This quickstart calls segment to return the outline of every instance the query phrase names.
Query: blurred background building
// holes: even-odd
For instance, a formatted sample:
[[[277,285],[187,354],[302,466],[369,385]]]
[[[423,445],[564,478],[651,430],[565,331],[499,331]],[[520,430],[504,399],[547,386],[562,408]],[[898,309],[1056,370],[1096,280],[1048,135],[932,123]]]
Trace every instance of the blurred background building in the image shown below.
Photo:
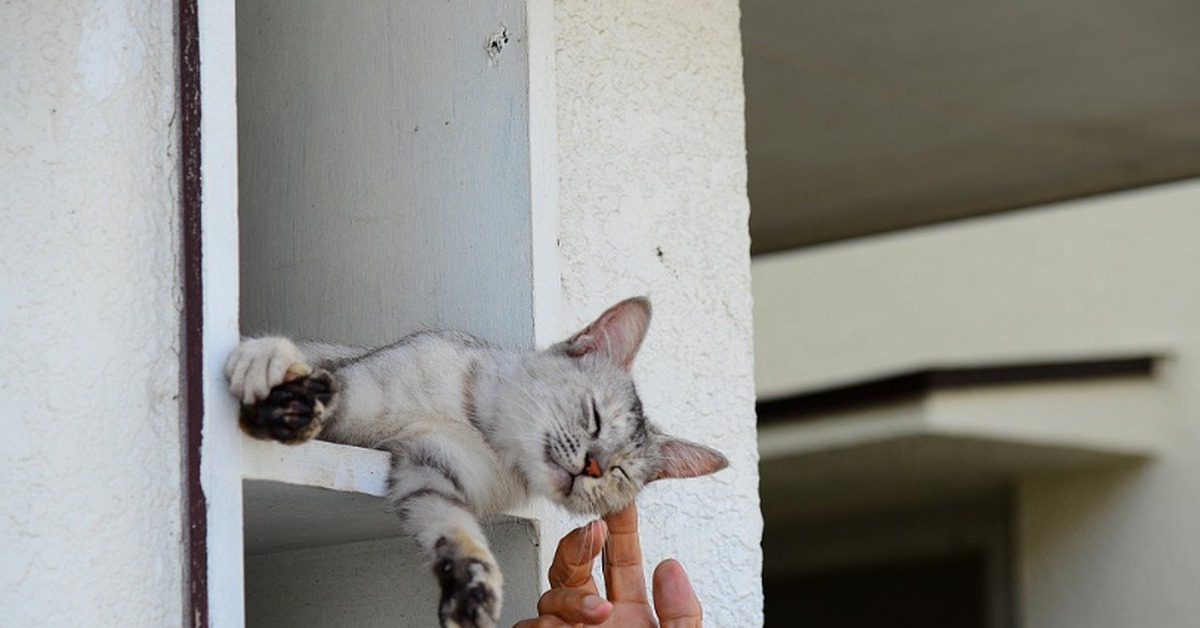
[[[1200,67],[1200,4],[1177,1],[862,2],[742,0],[753,271],[767,626],[1075,627],[1194,626],[1200,609],[1200,308]]]

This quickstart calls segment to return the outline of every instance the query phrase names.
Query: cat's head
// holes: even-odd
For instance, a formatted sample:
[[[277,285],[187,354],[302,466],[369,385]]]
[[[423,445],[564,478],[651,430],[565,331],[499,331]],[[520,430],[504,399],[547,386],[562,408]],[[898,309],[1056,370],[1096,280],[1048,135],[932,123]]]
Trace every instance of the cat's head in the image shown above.
[[[509,401],[521,409],[512,414],[527,416],[538,435],[520,442],[520,464],[532,488],[578,514],[602,514],[618,510],[629,504],[645,484],[659,479],[695,477],[712,473],[727,467],[726,457],[712,449],[667,435],[647,419],[629,371],[649,326],[651,311],[648,299],[639,297],[617,303],[579,333],[523,361],[518,385]]]

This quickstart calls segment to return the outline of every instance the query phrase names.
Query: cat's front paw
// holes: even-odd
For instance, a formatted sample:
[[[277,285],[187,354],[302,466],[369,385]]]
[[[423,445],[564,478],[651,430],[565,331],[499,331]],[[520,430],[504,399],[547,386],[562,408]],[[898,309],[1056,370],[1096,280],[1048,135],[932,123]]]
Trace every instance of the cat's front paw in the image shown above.
[[[323,426],[323,420],[337,391],[336,380],[327,371],[317,370],[307,376],[290,379],[273,387],[266,398],[249,405],[242,405],[239,423],[245,431],[256,438],[274,440],[289,444],[304,442],[316,436]]]
[[[502,577],[498,567],[492,560],[466,556],[445,556],[436,562],[433,568],[441,587],[442,594],[439,609],[439,617],[443,628],[492,628],[497,625],[502,603]]]
[[[226,362],[225,373],[231,393],[244,405],[250,405],[266,399],[274,387],[295,378],[310,375],[313,370],[298,347],[291,340],[281,337],[264,337],[243,340],[230,355]]]

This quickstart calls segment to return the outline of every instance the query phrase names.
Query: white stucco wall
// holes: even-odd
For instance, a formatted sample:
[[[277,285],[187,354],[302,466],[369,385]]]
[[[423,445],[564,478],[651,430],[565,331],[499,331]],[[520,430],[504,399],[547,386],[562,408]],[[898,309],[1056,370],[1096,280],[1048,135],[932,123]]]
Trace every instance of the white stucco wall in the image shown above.
[[[737,1],[594,2],[561,0],[555,4],[559,195],[563,330],[575,330],[619,298],[648,293],[655,307],[653,324],[634,368],[648,415],[671,432],[721,448],[731,459],[731,468],[711,478],[653,484],[641,498],[643,542],[648,568],[667,556],[678,558],[688,571],[704,604],[708,626],[761,626],[761,517],[758,505],[749,278],[749,249],[739,12]]]
[[[0,420],[0,622],[7,626],[179,626],[183,599],[181,532],[177,234],[178,228],[174,5],[146,0],[38,0],[0,4],[0,266],[0,387],[4,400]]]

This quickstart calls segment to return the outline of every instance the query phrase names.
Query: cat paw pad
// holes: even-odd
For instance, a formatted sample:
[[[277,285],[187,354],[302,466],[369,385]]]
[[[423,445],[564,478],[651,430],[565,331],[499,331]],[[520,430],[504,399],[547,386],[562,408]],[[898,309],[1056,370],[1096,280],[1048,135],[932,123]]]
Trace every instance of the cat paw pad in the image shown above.
[[[243,405],[240,414],[240,424],[245,431],[256,438],[272,440],[290,444],[304,442],[316,436],[323,426],[323,420],[337,391],[336,383],[330,373],[318,370],[307,376],[294,378],[272,387],[266,398],[249,405]]]
[[[439,608],[439,617],[444,628],[491,628],[497,625],[501,604],[501,590],[499,570],[496,566],[474,558],[452,559],[446,558],[435,564],[434,569],[442,589],[442,597]]]

